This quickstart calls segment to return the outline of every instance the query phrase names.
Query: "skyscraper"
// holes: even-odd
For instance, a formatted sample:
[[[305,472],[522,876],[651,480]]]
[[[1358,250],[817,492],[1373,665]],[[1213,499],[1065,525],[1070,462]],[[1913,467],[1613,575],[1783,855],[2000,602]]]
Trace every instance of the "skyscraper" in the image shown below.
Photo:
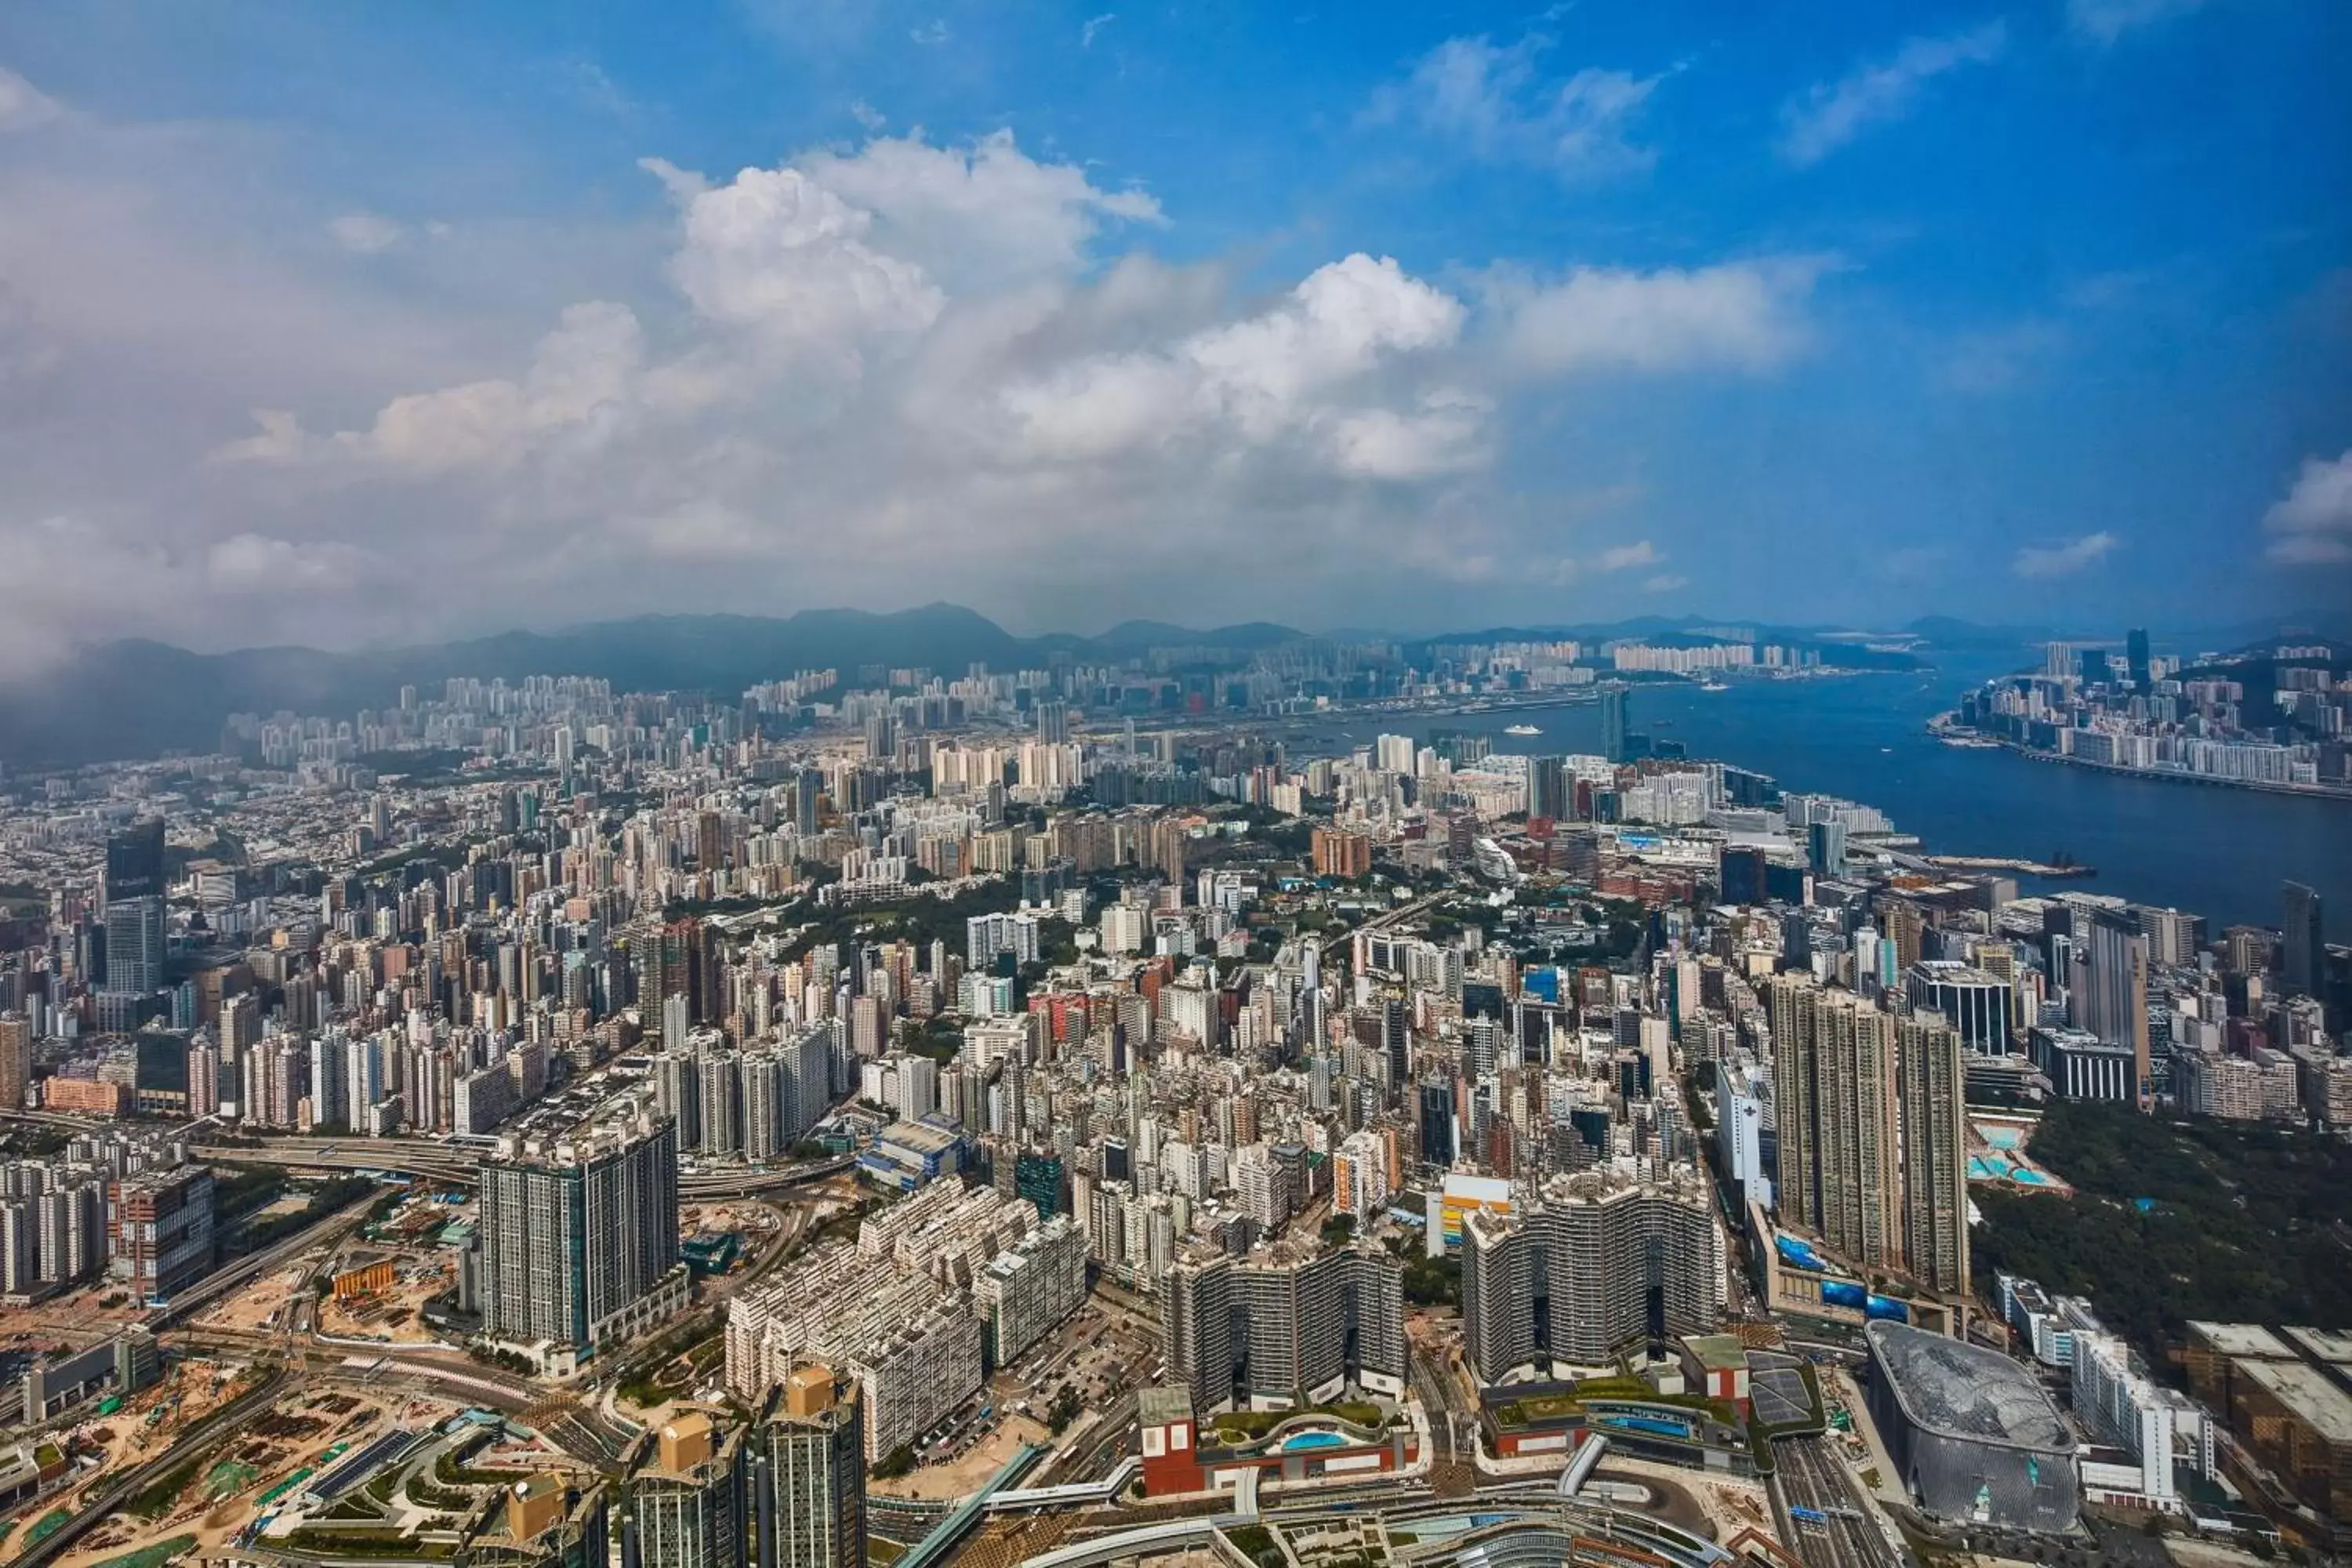
[[[1847,826],[1843,821],[1816,821],[1808,826],[1808,850],[1809,867],[1815,876],[1833,878],[1844,874],[1846,859]]]
[[[625,1129],[600,1129],[551,1142],[509,1146],[481,1164],[480,1270],[485,1332],[495,1341],[572,1352],[640,1330],[685,1304],[687,1270],[678,1263],[677,1124],[667,1118]]]
[[[623,1506],[623,1560],[635,1568],[745,1568],[747,1538],[740,1428],[722,1432],[708,1414],[691,1410],[678,1412],[658,1430],[653,1452],[628,1482]]]
[[[751,1497],[758,1568],[866,1568],[867,1547],[863,1424],[859,1384],[820,1364],[795,1368],[784,1385],[778,1407],[761,1427],[752,1449]]]
[[[2282,966],[2284,993],[2291,996],[2319,995],[2326,973],[2326,958],[2323,899],[2315,889],[2304,884],[2291,881],[2283,884],[2284,914]]]
[[[1612,682],[1602,687],[1600,696],[1603,754],[1611,763],[1622,763],[1627,760],[1627,737],[1630,721],[1629,689],[1622,684]]]
[[[1813,1232],[1846,1261],[1860,1268],[1894,1264],[1901,1243],[1895,1020],[1850,992],[1822,989],[1810,976],[1787,974],[1767,983],[1774,1046],[1774,1087],[1779,1123],[1779,1168],[1775,1184],[1782,1220]]]
[[[2130,680],[2135,689],[2145,693],[2150,685],[2149,637],[2146,628],[2134,628],[2127,633],[2126,654]]]
[[[1573,816],[1573,779],[1564,757],[1556,754],[1531,758],[1528,767],[1528,815],[1531,817],[1563,819]]]
[[[2069,993],[2070,1023],[2109,1045],[2127,1047],[2133,1051],[2137,1096],[2146,1098],[2150,1082],[2147,991],[2147,940],[2134,919],[2123,911],[2092,909],[2077,912],[2073,940]]]
[[[1915,1011],[1939,1014],[1958,1033],[1967,1049],[1979,1055],[2009,1056],[2016,1050],[2011,1026],[2012,987],[2000,977],[1953,961],[1924,960],[1911,966],[1906,983],[1906,995]]]
[[[1897,1089],[1902,1150],[1904,1207],[1903,1250],[1906,1268],[1917,1279],[1940,1292],[1965,1293],[1969,1286],[1964,1104],[1964,1060],[1959,1035],[1937,1017],[1904,1019],[1898,1030]]]
[[[122,995],[146,996],[163,985],[167,943],[163,900],[160,893],[110,900],[106,913],[107,943],[104,990]]]
[[[162,899],[166,892],[164,839],[164,823],[159,818],[150,818],[110,835],[107,840],[105,891],[110,905],[116,900],[143,898]]]

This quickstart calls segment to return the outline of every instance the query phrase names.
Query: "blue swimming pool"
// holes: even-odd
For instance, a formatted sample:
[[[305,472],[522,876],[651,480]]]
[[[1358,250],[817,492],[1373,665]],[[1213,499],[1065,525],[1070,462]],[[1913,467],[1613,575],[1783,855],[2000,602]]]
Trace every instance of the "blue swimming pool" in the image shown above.
[[[1348,1440],[1339,1433],[1326,1430],[1312,1430],[1292,1434],[1283,1439],[1280,1447],[1285,1452],[1344,1446]]]

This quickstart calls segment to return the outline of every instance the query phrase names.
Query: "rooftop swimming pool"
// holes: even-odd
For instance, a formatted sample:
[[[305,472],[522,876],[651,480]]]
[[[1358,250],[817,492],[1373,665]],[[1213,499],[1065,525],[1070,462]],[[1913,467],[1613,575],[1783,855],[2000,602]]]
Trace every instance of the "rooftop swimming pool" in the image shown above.
[[[1280,1450],[1286,1452],[1345,1446],[1349,1440],[1339,1433],[1326,1430],[1311,1430],[1293,1434],[1281,1440]]]

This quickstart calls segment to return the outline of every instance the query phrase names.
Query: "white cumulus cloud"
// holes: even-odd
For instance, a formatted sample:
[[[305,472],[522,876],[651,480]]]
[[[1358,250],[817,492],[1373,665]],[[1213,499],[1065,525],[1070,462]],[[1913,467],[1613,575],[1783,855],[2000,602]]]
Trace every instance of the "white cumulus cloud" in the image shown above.
[[[2263,522],[2271,537],[2266,552],[2271,560],[2284,564],[2340,564],[2352,562],[2352,449],[2334,459],[2306,458],[2287,495],[2269,508]]]

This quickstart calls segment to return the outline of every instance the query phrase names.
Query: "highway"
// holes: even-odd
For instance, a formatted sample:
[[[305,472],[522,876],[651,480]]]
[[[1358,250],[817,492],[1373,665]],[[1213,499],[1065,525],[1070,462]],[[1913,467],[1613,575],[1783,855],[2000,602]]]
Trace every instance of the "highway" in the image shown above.
[[[1782,1541],[1811,1568],[1905,1568],[1904,1561],[1890,1546],[1866,1500],[1858,1494],[1844,1464],[1824,1436],[1777,1438],[1772,1447],[1777,1468],[1769,1488]],[[1825,1516],[1822,1522],[1800,1522],[1791,1511],[1801,1507]]]
[[[419,1138],[345,1138],[272,1137],[255,1143],[204,1144],[191,1147],[192,1157],[207,1163],[277,1166],[321,1171],[377,1171],[415,1176],[457,1186],[473,1186],[481,1157],[480,1152]],[[799,1189],[850,1168],[854,1155],[839,1155],[767,1171],[681,1173],[678,1192],[682,1202],[703,1202],[762,1196]]]
[[[1322,944],[1322,952],[1328,955],[1360,933],[1379,931],[1404,921],[1448,897],[1451,893],[1443,892],[1429,895],[1369,918],[1356,926],[1327,938]]]

